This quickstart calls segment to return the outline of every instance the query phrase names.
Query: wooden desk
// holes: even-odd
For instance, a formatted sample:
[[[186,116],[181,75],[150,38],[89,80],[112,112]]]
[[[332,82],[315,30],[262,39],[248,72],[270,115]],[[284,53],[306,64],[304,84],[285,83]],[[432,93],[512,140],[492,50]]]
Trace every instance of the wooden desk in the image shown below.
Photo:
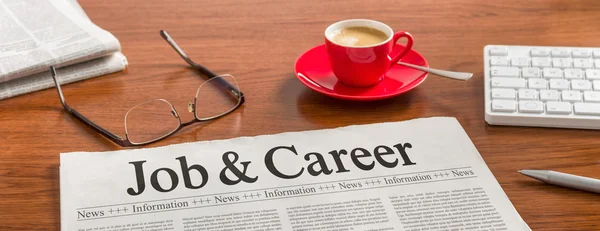
[[[224,0],[214,1],[117,1],[85,0],[80,3],[94,22],[112,33],[121,41],[122,49],[130,64],[127,71],[70,85],[64,86],[67,101],[85,115],[109,129],[123,134],[123,116],[129,108],[148,99],[166,98],[182,109],[192,97],[200,80],[159,36],[159,29],[167,30],[191,57],[220,73],[232,73],[247,96],[246,106],[226,117],[204,125],[195,125],[149,147],[187,142],[326,128],[436,116],[457,116],[518,211],[533,230],[600,230],[600,195],[546,185],[519,175],[517,169],[549,169],[600,178],[600,131],[488,126],[484,120],[483,73],[483,47],[487,44],[599,46],[600,1],[588,0],[487,1],[473,0],[368,1],[356,0],[334,1],[269,1],[265,0],[247,1]],[[59,153],[75,151],[105,151],[120,149],[62,111],[55,89],[50,89],[0,102],[0,230],[58,230],[60,226],[59,175]],[[476,75],[466,83],[432,76],[410,93],[384,101],[364,103],[339,101],[315,93],[301,85],[294,76],[295,59],[306,50],[323,42],[323,31],[330,23],[347,18],[369,18],[383,21],[395,29],[411,31],[416,41],[414,48],[426,57],[431,66],[442,69],[472,72]]]

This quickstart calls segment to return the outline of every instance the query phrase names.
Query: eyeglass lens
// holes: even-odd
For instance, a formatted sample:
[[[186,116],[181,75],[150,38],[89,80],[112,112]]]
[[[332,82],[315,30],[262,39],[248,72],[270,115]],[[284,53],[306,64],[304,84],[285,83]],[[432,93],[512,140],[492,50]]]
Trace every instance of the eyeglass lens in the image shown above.
[[[241,98],[237,95],[233,94],[229,88],[223,83],[228,83],[235,88],[239,89],[236,79],[230,75],[219,75],[221,76],[214,77],[203,83],[198,89],[196,95],[196,107],[195,114],[198,119],[207,119],[227,113],[236,107],[240,102]]]
[[[172,133],[178,129],[181,124],[181,121],[175,109],[168,101],[161,99],[156,99],[138,105],[128,111],[125,118],[126,133],[130,142],[134,144],[141,144],[151,142],[164,137]],[[227,113],[234,109],[240,103],[241,97],[231,91],[230,86],[239,89],[236,79],[230,75],[222,75],[211,78],[199,86],[196,95],[195,117],[199,119],[210,119]],[[223,84],[227,82],[231,85]]]
[[[138,105],[131,109],[126,115],[125,120],[126,133],[130,143],[139,144],[159,139],[175,131],[180,125],[180,120],[172,106],[169,102],[161,99],[156,99]]]

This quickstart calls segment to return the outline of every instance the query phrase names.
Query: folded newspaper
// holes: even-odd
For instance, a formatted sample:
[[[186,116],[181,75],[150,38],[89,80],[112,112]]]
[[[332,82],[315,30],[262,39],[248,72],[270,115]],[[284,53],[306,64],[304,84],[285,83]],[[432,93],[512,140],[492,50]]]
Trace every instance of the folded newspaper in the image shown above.
[[[60,165],[61,230],[147,231],[258,230],[508,230],[530,230],[513,206],[469,138],[455,118],[437,117],[400,122],[353,126],[331,129],[180,144],[156,148],[95,153],[85,152],[61,154]]]
[[[119,42],[113,35],[93,24],[75,0],[21,0],[17,1],[9,0],[0,0],[0,100],[55,86],[54,85],[49,72],[49,66],[63,67],[57,71],[61,73],[58,80],[62,83],[68,83],[108,74],[125,69],[127,62],[124,55],[120,53],[121,48]]]

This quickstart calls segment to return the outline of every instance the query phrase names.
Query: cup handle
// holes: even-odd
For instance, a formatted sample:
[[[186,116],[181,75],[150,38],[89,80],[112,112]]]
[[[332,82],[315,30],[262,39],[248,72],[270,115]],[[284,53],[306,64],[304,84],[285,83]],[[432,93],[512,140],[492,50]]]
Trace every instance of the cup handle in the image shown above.
[[[403,57],[412,49],[413,43],[413,38],[410,33],[409,33],[405,31],[401,31],[394,34],[393,39],[393,44],[395,45],[400,38],[405,37],[407,38],[407,42],[405,47],[401,52],[391,59],[390,69],[392,67]]]

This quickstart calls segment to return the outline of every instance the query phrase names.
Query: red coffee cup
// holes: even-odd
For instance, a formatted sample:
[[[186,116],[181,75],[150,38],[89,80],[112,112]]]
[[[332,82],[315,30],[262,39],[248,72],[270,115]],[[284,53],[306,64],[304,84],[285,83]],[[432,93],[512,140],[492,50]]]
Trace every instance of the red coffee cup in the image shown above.
[[[359,87],[367,87],[372,86],[378,83],[385,77],[385,73],[405,55],[411,50],[413,43],[413,38],[407,31],[394,32],[388,25],[377,21],[365,19],[352,19],[337,22],[329,26],[325,31],[325,44],[330,64],[333,72],[340,81],[348,86]],[[384,41],[376,44],[365,46],[352,46],[339,44],[334,42],[333,38],[339,30],[351,27],[367,27],[375,29],[385,33],[388,38]],[[397,41],[403,37],[407,38],[407,43],[404,49],[399,52],[393,48]]]

